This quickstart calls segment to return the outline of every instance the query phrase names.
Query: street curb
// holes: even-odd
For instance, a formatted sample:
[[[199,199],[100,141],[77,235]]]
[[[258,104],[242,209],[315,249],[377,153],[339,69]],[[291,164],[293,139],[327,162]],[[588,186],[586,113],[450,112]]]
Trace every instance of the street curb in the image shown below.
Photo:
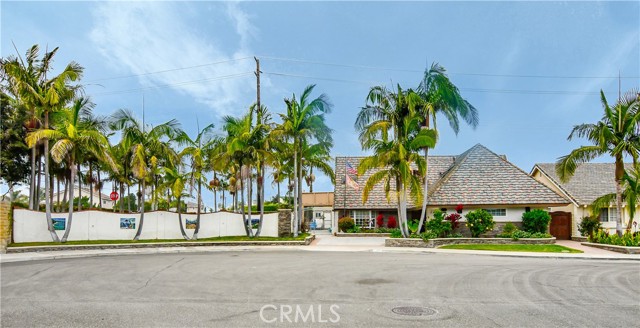
[[[441,254],[455,254],[472,255],[498,257],[532,258],[543,259],[562,259],[591,260],[631,261],[640,261],[640,256],[631,256],[627,257],[623,256],[602,256],[594,255],[590,256],[582,254],[570,255],[560,255],[561,253],[528,253],[523,252],[519,253],[514,252],[512,253],[497,253],[494,251],[482,251],[450,250],[446,250],[434,248],[396,247],[391,248],[386,248],[378,250],[374,250],[374,252],[403,253],[418,253]]]
[[[34,246],[12,247],[7,247],[6,254],[27,253],[36,253],[58,251],[94,250],[130,249],[154,249],[174,247],[192,247],[215,246],[307,246],[315,239],[315,235],[310,235],[303,240],[297,241],[220,241],[198,242],[177,242],[155,243],[143,243],[111,244],[70,245]]]

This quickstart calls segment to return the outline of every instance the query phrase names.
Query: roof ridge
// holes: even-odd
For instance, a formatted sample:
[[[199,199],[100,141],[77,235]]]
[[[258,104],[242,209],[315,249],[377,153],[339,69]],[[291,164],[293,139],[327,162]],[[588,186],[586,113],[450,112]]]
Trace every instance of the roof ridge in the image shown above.
[[[541,163],[537,164],[534,164],[534,166],[532,169],[531,174],[528,174],[531,176],[536,168],[554,184],[570,198],[570,200],[579,205],[579,201],[564,187],[551,175],[546,172],[539,164],[549,164],[551,165],[553,163]],[[533,179],[535,180],[539,182],[537,179]]]
[[[431,195],[443,185],[453,174],[468,157],[471,152],[479,146],[485,147],[478,143],[464,152],[459,155],[454,157],[455,159],[454,163],[449,168],[445,173],[426,194]]]

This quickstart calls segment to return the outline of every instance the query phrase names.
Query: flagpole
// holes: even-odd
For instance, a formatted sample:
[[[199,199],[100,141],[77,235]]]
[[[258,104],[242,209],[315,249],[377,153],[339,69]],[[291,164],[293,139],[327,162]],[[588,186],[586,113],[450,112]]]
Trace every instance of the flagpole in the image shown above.
[[[346,162],[346,158],[344,167],[345,171],[344,184],[344,190],[343,209],[343,217],[347,216],[346,215],[346,206],[347,188],[347,175]]]

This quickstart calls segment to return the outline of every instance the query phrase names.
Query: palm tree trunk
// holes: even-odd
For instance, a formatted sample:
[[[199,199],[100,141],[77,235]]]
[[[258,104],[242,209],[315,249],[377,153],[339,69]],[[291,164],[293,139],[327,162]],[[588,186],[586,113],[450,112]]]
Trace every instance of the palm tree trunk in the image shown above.
[[[190,239],[187,235],[183,225],[182,223],[181,210],[181,198],[182,197],[178,196],[177,201],[178,201],[177,205],[177,209],[179,221],[179,224],[181,232],[182,235],[185,240],[190,240]]]
[[[130,192],[130,186],[131,185],[127,184],[127,210],[130,214],[131,212],[130,195],[131,195]]]
[[[216,190],[218,186],[214,186],[213,190],[214,200],[214,212],[216,212],[218,211],[217,202],[217,197]],[[214,170],[214,182],[216,179],[216,174]]]
[[[297,161],[297,149],[296,144],[298,144],[294,142],[294,200],[293,223],[293,233],[294,237],[298,237],[298,201],[297,194],[298,190],[297,187],[298,179],[297,174],[298,176]]]
[[[124,213],[124,186],[123,182],[120,182],[120,194],[121,198],[120,205],[120,213]],[[127,198],[127,203],[128,201],[128,196]]]
[[[74,209],[73,210],[74,205],[72,200],[69,203],[69,211],[67,220],[66,225],[66,229],[64,234],[61,240],[63,243],[67,241],[71,229],[73,213]],[[72,159],[70,163],[71,172],[69,186],[70,184],[71,188],[69,188],[70,195],[70,199],[74,199],[73,198],[73,189],[75,174],[76,167],[74,166],[73,159]]]
[[[56,208],[56,212],[61,212],[60,194],[60,179],[59,177],[56,179],[57,183],[57,191],[56,200],[57,204]]]
[[[240,182],[241,186],[240,190],[242,207],[241,205],[241,211],[243,222],[244,227],[246,235],[246,236],[250,236],[250,232],[248,228],[249,223],[247,223],[245,214],[244,189],[244,179],[241,171],[240,178]],[[237,190],[236,193],[237,195]]]
[[[248,166],[248,220],[247,224],[248,226],[249,236],[252,237],[253,235],[253,231],[252,218],[251,213],[252,215],[252,180],[251,175],[252,177],[252,171],[251,166]]]
[[[93,163],[89,162],[89,169],[88,173],[89,189],[90,192],[89,205],[90,203],[89,208],[90,209],[94,207],[93,198],[93,187],[92,164]]]
[[[428,148],[425,148],[424,151],[425,165],[425,169],[423,197],[422,207],[418,229],[419,234],[422,230],[423,225],[426,217],[428,198]]]
[[[310,182],[309,185],[309,189],[310,187],[309,192],[312,193],[313,193],[313,177],[312,179],[313,173],[313,166],[310,167],[309,182]]]
[[[41,176],[42,166],[41,159],[42,158],[38,157],[37,164],[37,178],[36,183],[37,183],[36,187],[35,196],[35,200],[34,207],[35,205],[35,210],[39,211],[40,209],[39,205],[40,203],[40,198],[41,180]]]
[[[54,201],[53,203],[54,195],[54,189],[55,191],[54,184],[54,174],[49,173],[49,191],[48,193],[49,201],[51,212],[53,212],[53,211],[54,205],[53,207]]]
[[[44,146],[45,168],[45,206],[46,218],[49,231],[54,242],[58,242],[59,238],[54,229],[53,224],[51,217],[51,204],[49,194],[51,187],[49,177],[49,143],[48,139],[44,139]],[[45,113],[45,129],[48,129],[48,113]],[[69,230],[71,217],[69,217],[69,224],[67,227],[67,232],[64,233],[66,235]]]
[[[277,184],[277,198],[276,198],[278,203],[280,203],[280,191],[281,193],[280,186],[280,182],[278,179]]]
[[[61,202],[66,203],[68,202],[67,196],[68,197],[69,182],[65,172],[64,183],[65,187],[64,188],[63,201]],[[59,205],[60,211],[61,213],[62,211],[62,204]]]
[[[616,204],[618,213],[617,217],[616,226],[616,231],[619,236],[622,236],[623,232],[623,223],[622,200],[622,186],[624,175],[624,163],[622,155],[618,154],[616,157],[615,165],[616,199]]]
[[[98,208],[101,209],[102,209],[102,186],[100,174],[100,168],[98,165],[97,172],[97,177],[98,195],[99,200],[98,204]]]
[[[302,171],[302,152],[300,152],[299,168],[298,177],[298,195],[297,193],[298,201],[298,223],[300,227],[300,231],[302,231],[304,220],[303,214],[302,193],[303,180]]]
[[[134,240],[139,240],[142,231],[144,219],[144,210],[145,192],[144,194],[145,186],[145,179],[141,179],[142,181],[142,185],[141,187],[143,191],[141,193],[141,199],[140,203],[142,204],[140,208],[140,220],[139,224],[138,229],[134,238]]]
[[[201,197],[201,181],[202,180],[198,179],[198,185],[197,206],[197,210],[196,227],[193,236],[193,240],[197,240],[200,227],[201,207],[202,200]]]
[[[260,215],[257,232],[256,231],[255,237],[259,237],[262,229],[264,213],[264,165],[260,163],[258,173],[258,191],[260,194],[260,199],[262,200],[259,204]]]
[[[79,190],[78,203],[78,211],[81,211],[82,209],[81,201],[82,199],[82,179],[81,172],[80,163],[77,164],[78,183]]]
[[[35,203],[36,174],[36,145],[34,145],[34,146],[31,150],[31,177],[30,182],[29,203],[29,209],[31,210],[35,210],[34,201]]]

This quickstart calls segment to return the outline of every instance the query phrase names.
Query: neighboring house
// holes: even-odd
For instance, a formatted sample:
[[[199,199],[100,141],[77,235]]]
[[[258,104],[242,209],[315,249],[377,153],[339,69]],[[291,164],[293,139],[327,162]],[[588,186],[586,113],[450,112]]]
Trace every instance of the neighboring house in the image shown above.
[[[100,193],[94,189],[93,196],[93,203],[97,209],[99,201],[103,209],[112,209],[114,202],[111,200],[109,195]],[[90,198],[90,189],[83,186],[80,190],[76,184],[73,191],[74,198],[79,197],[81,189],[81,193],[82,197]],[[58,193],[61,203],[64,198],[64,190],[62,187],[60,192],[54,192],[53,196],[53,200],[54,204],[58,201]],[[45,204],[45,200],[41,200],[39,204],[43,205]]]
[[[302,192],[302,203],[305,220],[307,221],[314,220],[316,229],[328,229],[334,225],[333,205],[334,205],[334,192],[320,192],[306,193]]]
[[[566,183],[561,182],[556,172],[554,163],[539,163],[534,165],[530,175],[537,180],[546,185],[555,191],[563,195],[571,201],[569,205],[558,207],[552,207],[552,211],[565,212],[571,213],[571,228],[573,236],[581,236],[576,227],[582,218],[588,216],[592,215],[590,208],[591,203],[597,198],[606,194],[615,193],[615,163],[583,163],[578,166],[572,178]],[[605,228],[611,232],[615,231],[618,212],[614,202],[608,208],[602,209],[598,215],[603,226]],[[628,222],[629,216],[629,212],[627,206],[623,202],[623,222]],[[633,221],[638,221],[637,217]]]
[[[434,210],[439,209],[451,214],[460,203],[463,207],[462,216],[474,209],[485,209],[491,213],[497,223],[494,234],[500,232],[503,225],[510,221],[520,226],[522,214],[532,209],[547,209],[551,207],[566,206],[571,202],[555,191],[534,179],[525,172],[507,160],[505,156],[498,155],[478,143],[462,154],[455,156],[430,156],[428,176],[429,187],[428,198],[428,218],[432,217]],[[367,180],[374,172],[370,171],[358,177],[354,173],[348,176],[357,182],[359,189],[355,189],[345,183],[347,164],[356,169],[362,157],[336,157],[336,178],[334,210],[338,217],[351,216],[359,226],[371,226],[379,214],[383,214],[385,225],[391,215],[397,217],[395,193],[395,183],[391,185],[390,199],[387,200],[382,183],[375,186],[366,202],[362,203],[362,190]],[[408,219],[419,219],[422,203],[419,199],[413,206],[409,205]]]

